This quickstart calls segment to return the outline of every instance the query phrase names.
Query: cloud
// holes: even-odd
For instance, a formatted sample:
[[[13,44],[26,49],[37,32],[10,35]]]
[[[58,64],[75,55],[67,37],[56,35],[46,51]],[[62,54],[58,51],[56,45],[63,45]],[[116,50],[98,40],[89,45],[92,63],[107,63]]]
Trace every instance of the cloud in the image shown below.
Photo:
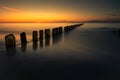
[[[3,6],[0,7],[2,8],[9,11],[17,12],[21,12],[21,10],[14,8]]]

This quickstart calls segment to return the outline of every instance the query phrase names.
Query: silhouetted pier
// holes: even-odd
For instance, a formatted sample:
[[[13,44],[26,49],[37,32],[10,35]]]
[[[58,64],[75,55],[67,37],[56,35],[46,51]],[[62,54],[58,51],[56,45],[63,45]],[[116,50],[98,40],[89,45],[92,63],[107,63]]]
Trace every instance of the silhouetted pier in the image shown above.
[[[63,31],[63,27],[57,27],[52,29],[52,31],[50,29],[40,30],[39,29],[39,34],[40,46],[42,47],[43,46],[43,42],[44,36],[45,34],[45,44],[47,47],[50,43],[50,37],[53,37],[53,39],[57,38],[57,36],[59,36],[64,32],[68,32],[78,27],[79,26],[84,25],[82,23],[80,24],[71,25],[64,27],[64,29]],[[16,47],[16,43],[15,36],[12,34],[7,35],[5,37],[5,41],[6,47]],[[21,48],[24,53],[26,50],[26,48],[25,48],[27,44],[27,39],[26,34],[27,33],[24,32],[20,33],[20,37],[22,48]],[[33,44],[34,48],[33,46],[34,50],[37,49],[38,36],[38,32],[37,31],[33,31],[32,34],[32,38]],[[119,29],[119,33],[120,35],[120,31]],[[50,33],[52,32],[52,36]]]

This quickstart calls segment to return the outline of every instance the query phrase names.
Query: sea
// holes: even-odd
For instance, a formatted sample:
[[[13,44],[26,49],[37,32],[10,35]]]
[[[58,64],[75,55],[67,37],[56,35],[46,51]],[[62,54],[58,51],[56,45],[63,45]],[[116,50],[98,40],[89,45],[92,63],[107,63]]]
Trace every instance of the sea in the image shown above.
[[[120,23],[84,23],[84,25],[79,26],[74,29],[67,32],[64,31],[64,27],[66,26],[78,24],[79,23],[0,23],[0,80],[90,80],[88,79],[95,80],[120,80]],[[45,31],[45,29],[50,29],[50,35],[51,35],[49,40],[46,40],[44,36],[43,41],[39,40],[37,42],[33,42],[32,39],[32,33],[33,31],[37,31],[41,30]],[[5,43],[5,36],[9,34],[13,34],[15,36],[16,40],[16,47],[12,48],[6,48]],[[63,27],[63,30],[62,34],[55,37],[52,36],[52,28]],[[23,33],[21,32],[25,32],[27,37],[27,44],[25,45],[21,45],[20,37],[20,33]]]

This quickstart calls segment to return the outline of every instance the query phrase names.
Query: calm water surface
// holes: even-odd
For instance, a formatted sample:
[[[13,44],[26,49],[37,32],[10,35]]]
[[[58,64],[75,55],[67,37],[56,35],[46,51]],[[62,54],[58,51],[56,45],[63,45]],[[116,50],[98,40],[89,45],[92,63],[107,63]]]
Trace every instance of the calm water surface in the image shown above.
[[[52,29],[52,28],[61,26],[64,27],[68,25],[75,24],[73,23],[23,23],[1,23],[0,26],[0,79],[3,80],[36,80],[40,79],[59,80],[78,80],[82,79],[86,80],[90,79],[101,80],[119,80],[120,78],[119,73],[120,75],[120,36],[118,33],[114,33],[113,30],[115,30],[120,29],[120,23],[86,23],[69,32],[65,33],[63,31],[63,34],[56,37],[51,37],[49,40],[43,39],[43,41],[39,41],[35,43],[34,43],[30,40],[32,40],[31,35],[33,30],[37,30],[38,31],[42,29],[44,30],[47,29]],[[8,49],[5,48],[4,39],[4,35],[11,33],[15,34],[17,46],[16,48]],[[20,42],[19,34],[24,31],[27,33],[28,44],[24,45],[21,45]]]

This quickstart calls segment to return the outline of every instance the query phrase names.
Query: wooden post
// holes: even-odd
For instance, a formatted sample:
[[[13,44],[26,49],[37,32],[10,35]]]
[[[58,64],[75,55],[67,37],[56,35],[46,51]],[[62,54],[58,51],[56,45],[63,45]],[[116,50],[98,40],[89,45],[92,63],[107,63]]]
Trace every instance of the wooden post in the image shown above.
[[[57,33],[57,28],[53,28],[52,31],[52,36],[55,36]]]
[[[5,41],[6,47],[16,47],[16,43],[15,36],[12,34],[8,34],[10,35],[5,36]]]
[[[43,39],[43,30],[40,30],[39,33],[39,39]]]
[[[57,34],[58,36],[59,32],[59,28],[56,28]]]
[[[33,41],[38,41],[38,35],[37,31],[33,31],[32,38],[33,36]]]
[[[68,26],[66,26],[65,28],[64,26],[64,31],[67,32],[68,30]]]
[[[59,27],[59,32],[62,33],[62,27]]]
[[[21,43],[27,43],[26,34],[27,33],[23,32],[20,34]]]
[[[50,38],[50,29],[45,29],[45,38]]]

